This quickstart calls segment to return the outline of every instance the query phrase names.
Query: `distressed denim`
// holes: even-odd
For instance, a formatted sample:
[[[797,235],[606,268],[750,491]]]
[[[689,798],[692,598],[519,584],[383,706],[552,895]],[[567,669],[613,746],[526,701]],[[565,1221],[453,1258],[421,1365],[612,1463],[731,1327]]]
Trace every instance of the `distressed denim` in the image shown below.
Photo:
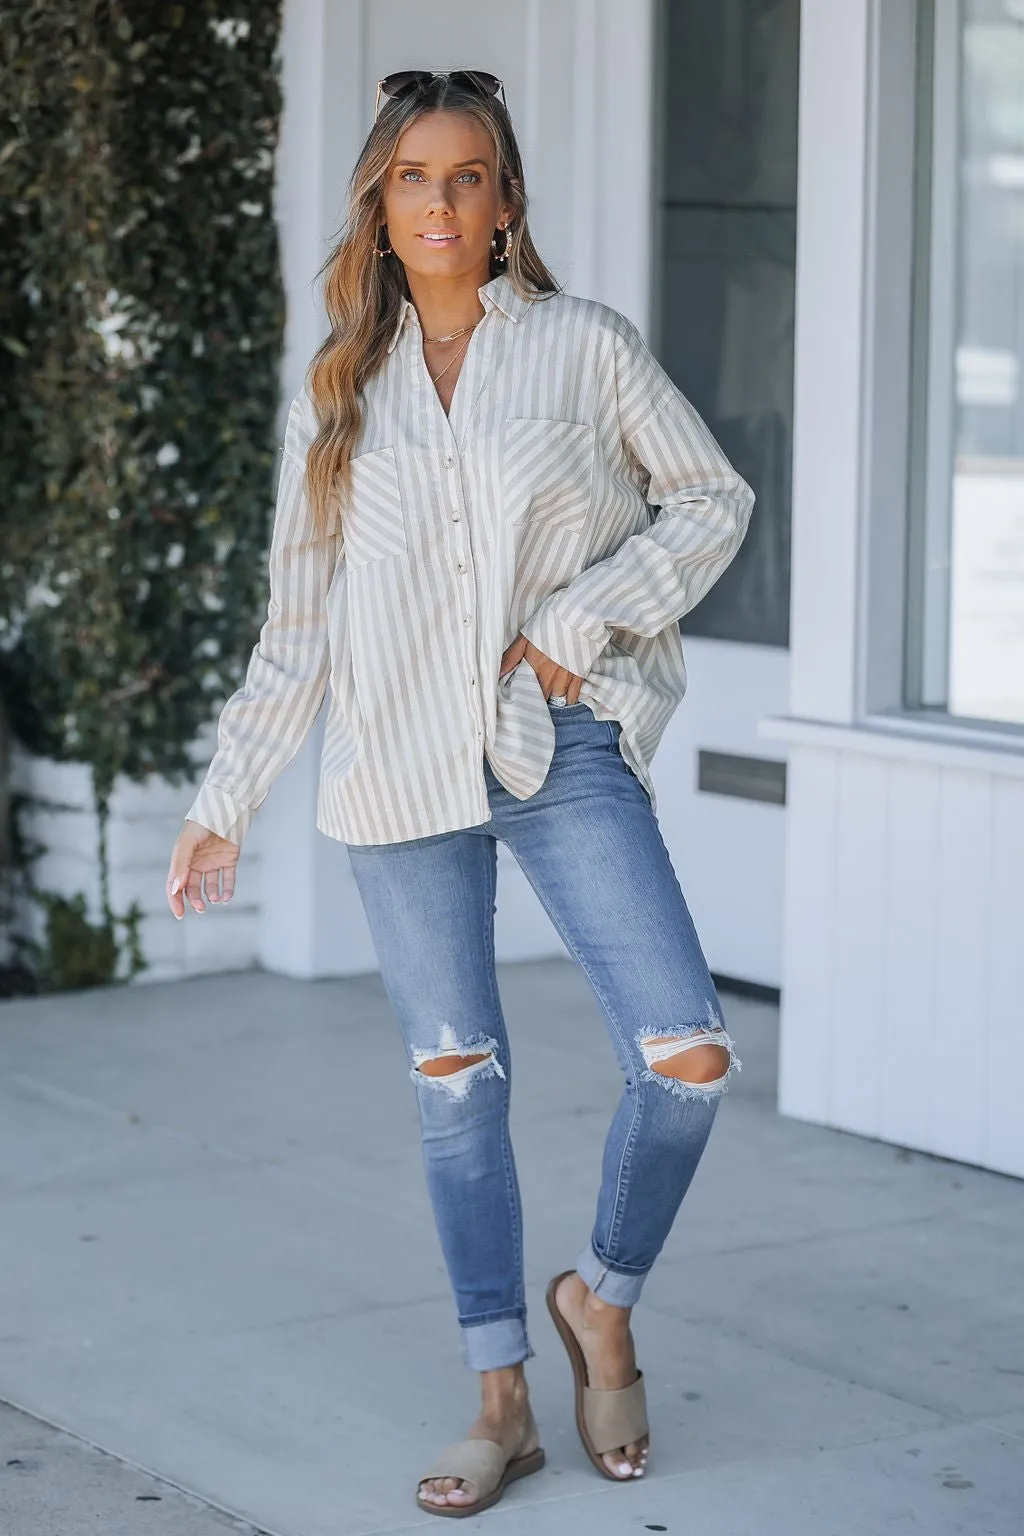
[[[618,750],[620,723],[596,718],[588,705],[549,706],[557,740],[548,775],[537,793],[520,801],[500,784],[484,760],[491,820],[477,826],[396,843],[347,845],[388,997],[401,1027],[418,1102],[425,1173],[457,1310],[464,1361],[478,1371],[507,1366],[531,1357],[524,1290],[522,1209],[509,1126],[512,1059],[495,974],[494,933],[497,839],[506,843],[593,988],[624,1076],[623,1092],[607,1132],[594,1226],[575,1263],[591,1290],[613,1304],[632,1307],[667,1237],[697,1167],[731,1072],[740,1066],[703,953],[647,793]],[[654,1070],[658,1062],[705,1041],[728,1049],[727,1071],[712,1083],[695,1084]],[[483,1059],[448,1076],[428,1076],[420,1067],[445,1056]],[[648,1043],[672,1036],[669,1046]]]

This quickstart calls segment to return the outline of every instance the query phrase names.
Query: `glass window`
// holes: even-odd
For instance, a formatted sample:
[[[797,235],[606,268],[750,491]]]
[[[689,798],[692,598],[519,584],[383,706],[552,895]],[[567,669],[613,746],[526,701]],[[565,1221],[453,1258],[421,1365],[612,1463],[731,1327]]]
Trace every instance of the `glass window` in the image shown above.
[[[915,269],[913,435],[905,703],[977,720],[1024,724],[1024,0],[930,0],[921,6],[917,213]]]
[[[681,623],[686,634],[780,647],[788,645],[796,224],[799,0],[664,0],[658,64],[661,73],[659,355],[667,371],[699,411],[734,465],[756,492],[757,510],[736,558],[700,604]]]

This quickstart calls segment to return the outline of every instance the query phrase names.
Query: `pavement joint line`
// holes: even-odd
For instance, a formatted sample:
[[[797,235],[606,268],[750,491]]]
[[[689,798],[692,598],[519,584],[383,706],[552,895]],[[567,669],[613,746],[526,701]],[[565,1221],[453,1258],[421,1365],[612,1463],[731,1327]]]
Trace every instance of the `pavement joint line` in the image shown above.
[[[819,1363],[789,1351],[775,1348],[746,1336],[727,1334],[728,1338],[772,1360],[782,1360],[801,1369],[811,1371],[828,1380],[878,1394],[886,1399],[935,1415],[945,1425],[970,1425],[981,1421],[972,1417],[961,1417],[884,1387],[877,1386],[868,1381],[857,1378],[839,1376]],[[709,1318],[700,1321],[687,1318],[687,1324],[699,1330],[712,1326],[721,1333],[722,1321]],[[645,1305],[645,1310],[676,1321],[675,1314],[659,1310],[655,1303]]]
[[[984,1419],[980,1419],[975,1422],[982,1428],[992,1433],[1024,1442],[1024,1429],[1018,1430],[1010,1429],[995,1423],[991,1423]]]
[[[257,1523],[248,1516],[147,1465],[122,1454],[55,1419],[38,1412],[11,1398],[0,1395],[0,1403],[41,1424],[68,1436],[79,1444],[87,1447],[155,1480],[196,1501],[202,1505],[239,1523],[241,1536],[295,1536]]]

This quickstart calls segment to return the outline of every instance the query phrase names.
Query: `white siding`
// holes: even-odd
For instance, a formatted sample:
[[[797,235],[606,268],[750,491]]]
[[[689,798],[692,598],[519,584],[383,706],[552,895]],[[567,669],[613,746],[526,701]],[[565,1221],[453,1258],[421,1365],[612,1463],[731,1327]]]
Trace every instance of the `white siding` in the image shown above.
[[[934,763],[923,763],[895,737],[887,743],[868,732],[835,732],[818,747],[813,726],[791,725],[787,858],[787,919],[784,962],[779,1107],[789,1115],[1024,1177],[1024,1116],[1020,1112],[1019,1073],[1024,1063],[1024,955],[1020,872],[1024,865],[1024,758],[982,753],[974,770],[936,746]]]

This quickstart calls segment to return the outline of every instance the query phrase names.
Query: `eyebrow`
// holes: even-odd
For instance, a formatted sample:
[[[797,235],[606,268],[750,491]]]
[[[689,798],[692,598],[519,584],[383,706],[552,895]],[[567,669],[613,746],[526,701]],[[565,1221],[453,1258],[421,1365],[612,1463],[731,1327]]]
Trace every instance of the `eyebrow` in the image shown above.
[[[395,167],[403,167],[426,168],[428,162],[421,162],[409,160],[399,160],[395,162]],[[477,165],[487,167],[487,162],[482,159],[473,159],[463,162],[457,162],[453,168],[459,169]]]

